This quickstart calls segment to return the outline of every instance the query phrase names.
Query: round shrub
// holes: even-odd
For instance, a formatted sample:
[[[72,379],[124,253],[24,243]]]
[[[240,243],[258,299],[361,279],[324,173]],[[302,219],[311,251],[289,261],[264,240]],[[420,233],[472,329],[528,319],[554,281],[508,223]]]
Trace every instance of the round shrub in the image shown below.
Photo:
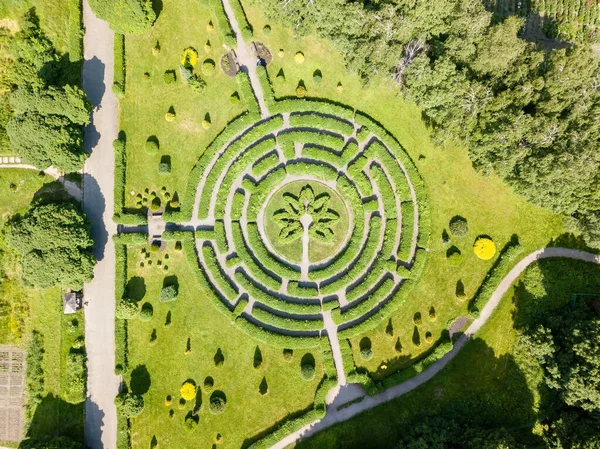
[[[154,212],[158,211],[159,210],[161,206],[161,202],[160,198],[157,197],[153,199],[150,205],[150,210]]]
[[[154,56],[158,56],[159,55],[161,50],[160,45],[161,44],[157,41],[155,46],[152,49],[152,53]]]
[[[210,129],[211,128],[211,124],[210,120],[204,119],[202,122],[202,127],[206,130]]]
[[[316,86],[320,86],[322,83],[322,73],[320,70],[316,70],[313,74],[313,84]]]
[[[433,339],[432,334],[432,333],[428,331],[425,335],[425,340],[427,343],[431,343]]]
[[[315,360],[313,354],[307,353],[302,357],[300,367],[301,375],[302,379],[306,381],[312,381],[315,377]]]
[[[211,376],[207,376],[204,380],[203,385],[205,391],[208,392],[212,390],[214,386],[214,380]]]
[[[283,354],[284,360],[288,361],[288,362],[292,360],[293,356],[293,350],[291,349],[283,349]]]
[[[176,82],[176,76],[174,71],[173,70],[169,70],[164,73],[163,78],[165,84],[172,84]]]
[[[457,237],[461,237],[467,235],[469,230],[468,223],[466,219],[460,216],[456,216],[451,219],[449,223],[449,227],[451,234]]]
[[[125,371],[123,365],[121,364],[117,364],[115,367],[114,371],[115,375],[119,376],[123,374],[124,374]]]
[[[370,360],[373,356],[372,348],[372,344],[371,340],[367,337],[365,337],[360,341],[359,345],[360,351],[360,355],[363,360]]]
[[[154,155],[158,153],[159,151],[159,144],[158,140],[154,137],[150,137],[145,143],[145,144],[144,148],[146,153],[150,155]]]
[[[150,80],[150,74],[147,72],[146,72],[142,75],[143,79],[143,80],[147,81]]]
[[[206,26],[206,30],[209,32],[213,31],[214,27],[213,23],[211,22],[213,21],[209,21]]]
[[[263,34],[266,36],[270,35],[271,32],[271,28],[268,24],[263,27]]]
[[[432,306],[429,311],[429,317],[431,321],[435,321],[437,318],[437,316],[435,308]]]
[[[128,418],[132,418],[138,416],[142,413],[144,406],[144,400],[142,396],[131,393],[123,393],[118,395],[115,399],[115,404],[119,412],[123,417]]]
[[[147,302],[143,304],[143,305],[140,312],[140,320],[143,321],[149,321],[152,319],[153,315],[153,308],[151,304]]]
[[[209,409],[211,413],[215,414],[221,414],[225,410],[226,404],[226,395],[221,391],[217,390],[211,394],[209,401]]]
[[[158,242],[153,242],[150,247],[150,252],[152,252],[154,253],[159,251],[161,247],[160,243]],[[150,257],[150,254],[147,254],[147,257]]]
[[[473,249],[478,258],[485,260],[489,260],[495,256],[496,252],[496,246],[492,239],[488,237],[482,236],[476,239]]]
[[[420,312],[417,312],[414,314],[413,321],[416,326],[420,326],[422,323],[422,317]]]
[[[123,319],[128,320],[137,318],[139,314],[139,309],[137,305],[132,301],[126,299],[122,299],[116,304],[115,314],[118,319]]]
[[[230,97],[230,100],[231,104],[238,104],[240,103],[240,99],[239,94],[236,90]]]
[[[454,267],[455,267],[459,266],[462,262],[462,255],[460,251],[453,251],[447,255],[447,260],[450,265]]]
[[[164,160],[158,163],[158,172],[161,174],[166,175],[171,173],[171,166],[170,162]]]
[[[201,78],[196,75],[194,75],[189,81],[189,85],[192,90],[198,93],[201,93],[205,90],[206,86],[206,82]]]
[[[175,120],[176,116],[175,112],[167,112],[165,115],[165,120],[168,122],[172,122]]]
[[[169,395],[168,394],[165,398],[164,405],[168,407],[171,405],[172,401],[172,397]]]
[[[195,416],[190,413],[185,418],[184,424],[187,430],[191,432],[195,430],[199,422],[199,417]]]
[[[204,49],[206,53],[210,53],[211,52],[212,46],[209,39],[207,41],[204,46]]]
[[[187,401],[190,401],[196,398],[196,385],[190,381],[187,381],[181,386],[180,391],[181,397]]]
[[[306,95],[307,91],[305,86],[300,84],[299,84],[296,89],[296,96],[299,98],[304,98]]]
[[[181,398],[180,399],[178,403],[178,408],[181,409],[185,408],[186,404],[187,403],[185,399]]]
[[[466,296],[464,282],[463,284],[462,280],[458,280],[456,286],[455,290],[455,294],[458,299],[463,300]]]
[[[173,301],[177,299],[178,293],[178,289],[176,285],[170,285],[162,288],[160,294],[160,301],[165,302]]]
[[[294,57],[294,62],[297,64],[301,64],[305,62],[305,57],[303,53],[299,51],[299,52],[296,53]]]
[[[340,94],[343,92],[343,86],[341,82],[338,82],[338,84],[336,88],[337,93]]]
[[[279,49],[278,53],[278,57],[283,58],[285,56],[285,52],[284,49]]]
[[[215,70],[215,64],[214,60],[210,59],[206,59],[202,64],[202,73],[206,75],[208,75],[212,74]]]

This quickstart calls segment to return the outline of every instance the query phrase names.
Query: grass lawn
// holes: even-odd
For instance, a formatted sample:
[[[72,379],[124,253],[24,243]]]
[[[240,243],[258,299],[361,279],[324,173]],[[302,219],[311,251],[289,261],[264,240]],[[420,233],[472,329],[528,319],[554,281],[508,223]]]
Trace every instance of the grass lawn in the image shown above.
[[[246,7],[248,17],[255,30],[256,38],[266,44],[275,56],[268,69],[276,97],[293,96],[298,82],[303,81],[307,88],[307,96],[325,98],[350,105],[369,114],[391,132],[403,146],[416,164],[425,182],[431,214],[431,241],[423,274],[409,297],[392,318],[393,337],[386,334],[387,321],[366,335],[372,340],[374,357],[368,362],[358,358],[360,336],[351,340],[357,364],[367,370],[377,380],[411,364],[432,347],[422,340],[426,332],[432,333],[434,344],[455,317],[466,314],[467,305],[496,259],[482,261],[475,256],[472,246],[476,237],[483,234],[492,236],[499,250],[516,234],[526,253],[544,246],[563,232],[562,218],[532,204],[516,194],[496,176],[481,176],[472,167],[466,149],[453,142],[446,142],[442,148],[431,141],[431,131],[421,119],[421,114],[417,107],[404,101],[389,80],[375,81],[367,88],[362,87],[357,76],[348,74],[344,67],[341,55],[326,41],[312,37],[294,38],[291,31],[266,20],[260,11]],[[449,220],[457,214],[469,220],[468,236],[451,239],[449,246],[442,242],[442,232],[448,229]],[[446,251],[455,244],[463,255],[461,264],[456,268],[447,262]],[[413,345],[414,322],[413,317],[417,311],[425,318],[419,330],[422,344]],[[456,284],[460,279],[465,285],[466,300],[458,301],[456,295]],[[313,73],[317,70],[322,71],[322,85],[313,85]],[[305,62],[299,65],[294,62],[294,54],[301,50],[305,56]],[[435,322],[427,318],[432,305],[436,312]],[[272,28],[267,37],[261,31],[267,22]],[[394,349],[398,337],[403,348],[399,355]],[[284,81],[276,75],[282,70],[285,75]],[[279,51],[283,49],[283,57],[279,57]],[[343,87],[340,93],[338,88],[340,82]]]
[[[307,441],[297,444],[296,448],[376,448],[392,446],[405,431],[427,415],[439,415],[451,418],[459,415],[479,425],[492,427],[499,426],[513,427],[524,426],[524,434],[530,434],[528,425],[534,422],[544,401],[550,399],[550,394],[543,381],[540,365],[523,355],[516,343],[519,327],[537,323],[539,318],[551,310],[567,305],[572,293],[600,293],[600,267],[594,264],[563,259],[542,260],[529,267],[506,295],[490,320],[472,341],[468,343],[448,367],[426,384],[410,393],[322,432]]]
[[[54,435],[67,435],[77,440],[83,441],[84,404],[68,404],[63,399],[65,388],[65,366],[68,353],[75,339],[83,335],[83,316],[82,312],[68,316],[63,315],[61,290],[57,288],[40,290],[25,286],[21,280],[18,256],[5,245],[4,238],[0,234],[0,301],[3,312],[0,321],[0,343],[26,349],[32,332],[36,331],[42,333],[44,346],[43,368],[44,372],[44,398],[32,414],[33,419],[27,435],[36,438],[43,438]],[[65,197],[64,190],[49,177],[30,170],[10,169],[1,169],[0,174],[0,227],[14,214],[26,212],[32,199],[40,197],[61,199]],[[77,320],[78,326],[67,326],[67,321]]]
[[[170,192],[177,192],[181,196],[186,186],[189,172],[206,147],[227,123],[246,109],[244,103],[232,104],[230,97],[238,88],[235,79],[227,77],[219,67],[220,58],[226,52],[222,44],[222,37],[211,11],[195,0],[179,0],[175,2],[164,2],[162,11],[152,30],[141,36],[126,36],[126,93],[121,102],[121,127],[127,137],[127,170],[126,207],[134,208],[136,203],[135,195],[147,188],[157,191],[165,185]],[[207,83],[205,91],[200,94],[196,93],[180,79],[179,69],[183,52],[187,47],[193,47],[199,54],[196,71]],[[159,154],[149,156],[144,149],[145,141],[153,136],[159,141],[160,149]],[[172,169],[169,175],[158,174],[158,164],[164,156],[170,156]],[[204,59],[212,59],[218,65],[211,75],[203,74],[201,68]],[[178,80],[172,84],[165,84],[164,72],[174,70]],[[175,109],[176,117],[175,122],[166,122],[165,115],[171,108]],[[160,52],[156,57],[151,51],[159,42]],[[208,117],[211,124],[209,129],[203,128],[203,122]],[[209,32],[206,27],[210,20],[216,27]],[[205,51],[206,42],[210,42],[210,52]],[[149,73],[149,79],[144,79],[144,73]]]
[[[152,253],[149,259],[141,254],[141,247],[131,246],[128,250],[128,295],[138,300],[140,305],[147,302],[152,305],[153,315],[151,321],[130,320],[128,327],[128,356],[131,391],[144,393],[145,403],[144,413],[132,421],[132,444],[134,448],[148,448],[154,436],[160,447],[211,447],[219,433],[222,437],[221,448],[240,448],[246,440],[260,434],[289,415],[301,412],[313,403],[314,393],[323,375],[322,358],[319,348],[308,350],[295,350],[291,361],[284,359],[283,351],[257,342],[240,331],[214,307],[207,295],[212,294],[199,285],[188,264],[183,251],[174,251],[174,243],[169,243],[165,252]],[[193,380],[202,392],[196,403],[200,406],[198,428],[192,432],[185,428],[184,419],[196,404],[188,403],[180,409],[180,386],[188,379]],[[314,380],[307,382],[300,377],[300,361],[306,352],[312,353],[316,360],[316,375]],[[216,390],[223,391],[227,398],[226,410],[220,415],[212,415],[208,410],[209,396]],[[175,302],[165,303],[159,301],[159,292],[165,282],[171,283],[176,281],[179,286],[179,296]],[[211,391],[204,387],[204,379],[211,376],[215,384]],[[255,369],[254,363],[257,346],[262,358],[262,364]],[[219,349],[225,360],[219,367],[214,361]],[[263,395],[258,390],[265,378],[269,392]],[[172,403],[166,407],[165,398],[172,395]]]

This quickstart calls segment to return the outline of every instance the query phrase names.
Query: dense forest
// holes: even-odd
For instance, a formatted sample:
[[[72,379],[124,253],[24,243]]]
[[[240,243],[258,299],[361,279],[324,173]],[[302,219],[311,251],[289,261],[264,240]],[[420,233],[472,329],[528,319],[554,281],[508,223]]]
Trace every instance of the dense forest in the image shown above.
[[[383,77],[392,77],[398,85],[400,94],[417,104],[432,127],[441,146],[449,139],[459,139],[467,146],[474,167],[484,173],[495,172],[518,192],[534,203],[564,215],[571,230],[581,231],[589,246],[600,247],[600,86],[600,58],[590,49],[590,42],[598,39],[596,25],[600,25],[598,1],[587,2],[579,9],[566,6],[552,8],[552,1],[541,4],[536,14],[548,12],[540,31],[548,33],[543,40],[536,41],[524,32],[526,22],[530,21],[527,8],[504,8],[486,2],[489,9],[479,0],[443,0],[432,2],[405,0],[354,2],[327,0],[315,4],[304,0],[253,0],[270,16],[291,26],[299,34],[316,33],[331,40],[344,55],[348,69],[359,74],[364,83],[375,82]],[[571,34],[563,31],[575,27],[562,12],[579,14],[572,21],[581,25]],[[552,37],[574,38],[573,42],[548,39]]]

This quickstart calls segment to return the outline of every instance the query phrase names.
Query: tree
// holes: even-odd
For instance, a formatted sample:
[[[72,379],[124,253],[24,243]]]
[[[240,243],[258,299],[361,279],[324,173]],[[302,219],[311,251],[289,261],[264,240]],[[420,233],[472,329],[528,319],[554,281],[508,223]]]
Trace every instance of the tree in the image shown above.
[[[61,436],[59,437],[55,437],[49,440],[45,441],[40,441],[28,439],[24,441],[19,444],[19,449],[84,449],[84,445],[67,437]]]
[[[141,395],[137,395],[133,393],[120,393],[115,399],[115,404],[118,409],[120,414],[124,417],[129,418],[137,417],[142,413],[144,406],[144,400]]]
[[[96,260],[92,253],[93,241],[90,234],[90,224],[85,215],[72,203],[60,203],[56,204],[33,204],[24,216],[15,218],[6,225],[6,241],[9,246],[21,254],[22,260],[23,277],[26,281],[39,288],[46,288],[57,286],[78,290],[87,282],[93,278],[93,270]]]
[[[103,0],[90,0],[89,3],[91,8],[98,17],[108,22],[111,28],[116,32],[122,34],[142,34],[149,30],[156,20],[156,15],[153,9],[151,0],[113,0],[109,1]]]

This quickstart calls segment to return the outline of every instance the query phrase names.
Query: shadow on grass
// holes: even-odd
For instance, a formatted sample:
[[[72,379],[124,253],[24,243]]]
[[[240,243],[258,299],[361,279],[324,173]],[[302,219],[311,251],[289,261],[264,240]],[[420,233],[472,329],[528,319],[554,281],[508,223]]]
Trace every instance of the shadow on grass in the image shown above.
[[[139,395],[143,395],[149,391],[151,384],[151,378],[149,373],[145,365],[138,365],[131,373],[130,387],[132,392]]]
[[[84,430],[84,415],[85,401],[78,404],[71,404],[66,402],[60,398],[50,394],[43,398],[41,402],[36,409],[29,428],[26,433],[26,437],[33,440],[43,440],[58,436],[65,436],[77,441],[83,442]]]

